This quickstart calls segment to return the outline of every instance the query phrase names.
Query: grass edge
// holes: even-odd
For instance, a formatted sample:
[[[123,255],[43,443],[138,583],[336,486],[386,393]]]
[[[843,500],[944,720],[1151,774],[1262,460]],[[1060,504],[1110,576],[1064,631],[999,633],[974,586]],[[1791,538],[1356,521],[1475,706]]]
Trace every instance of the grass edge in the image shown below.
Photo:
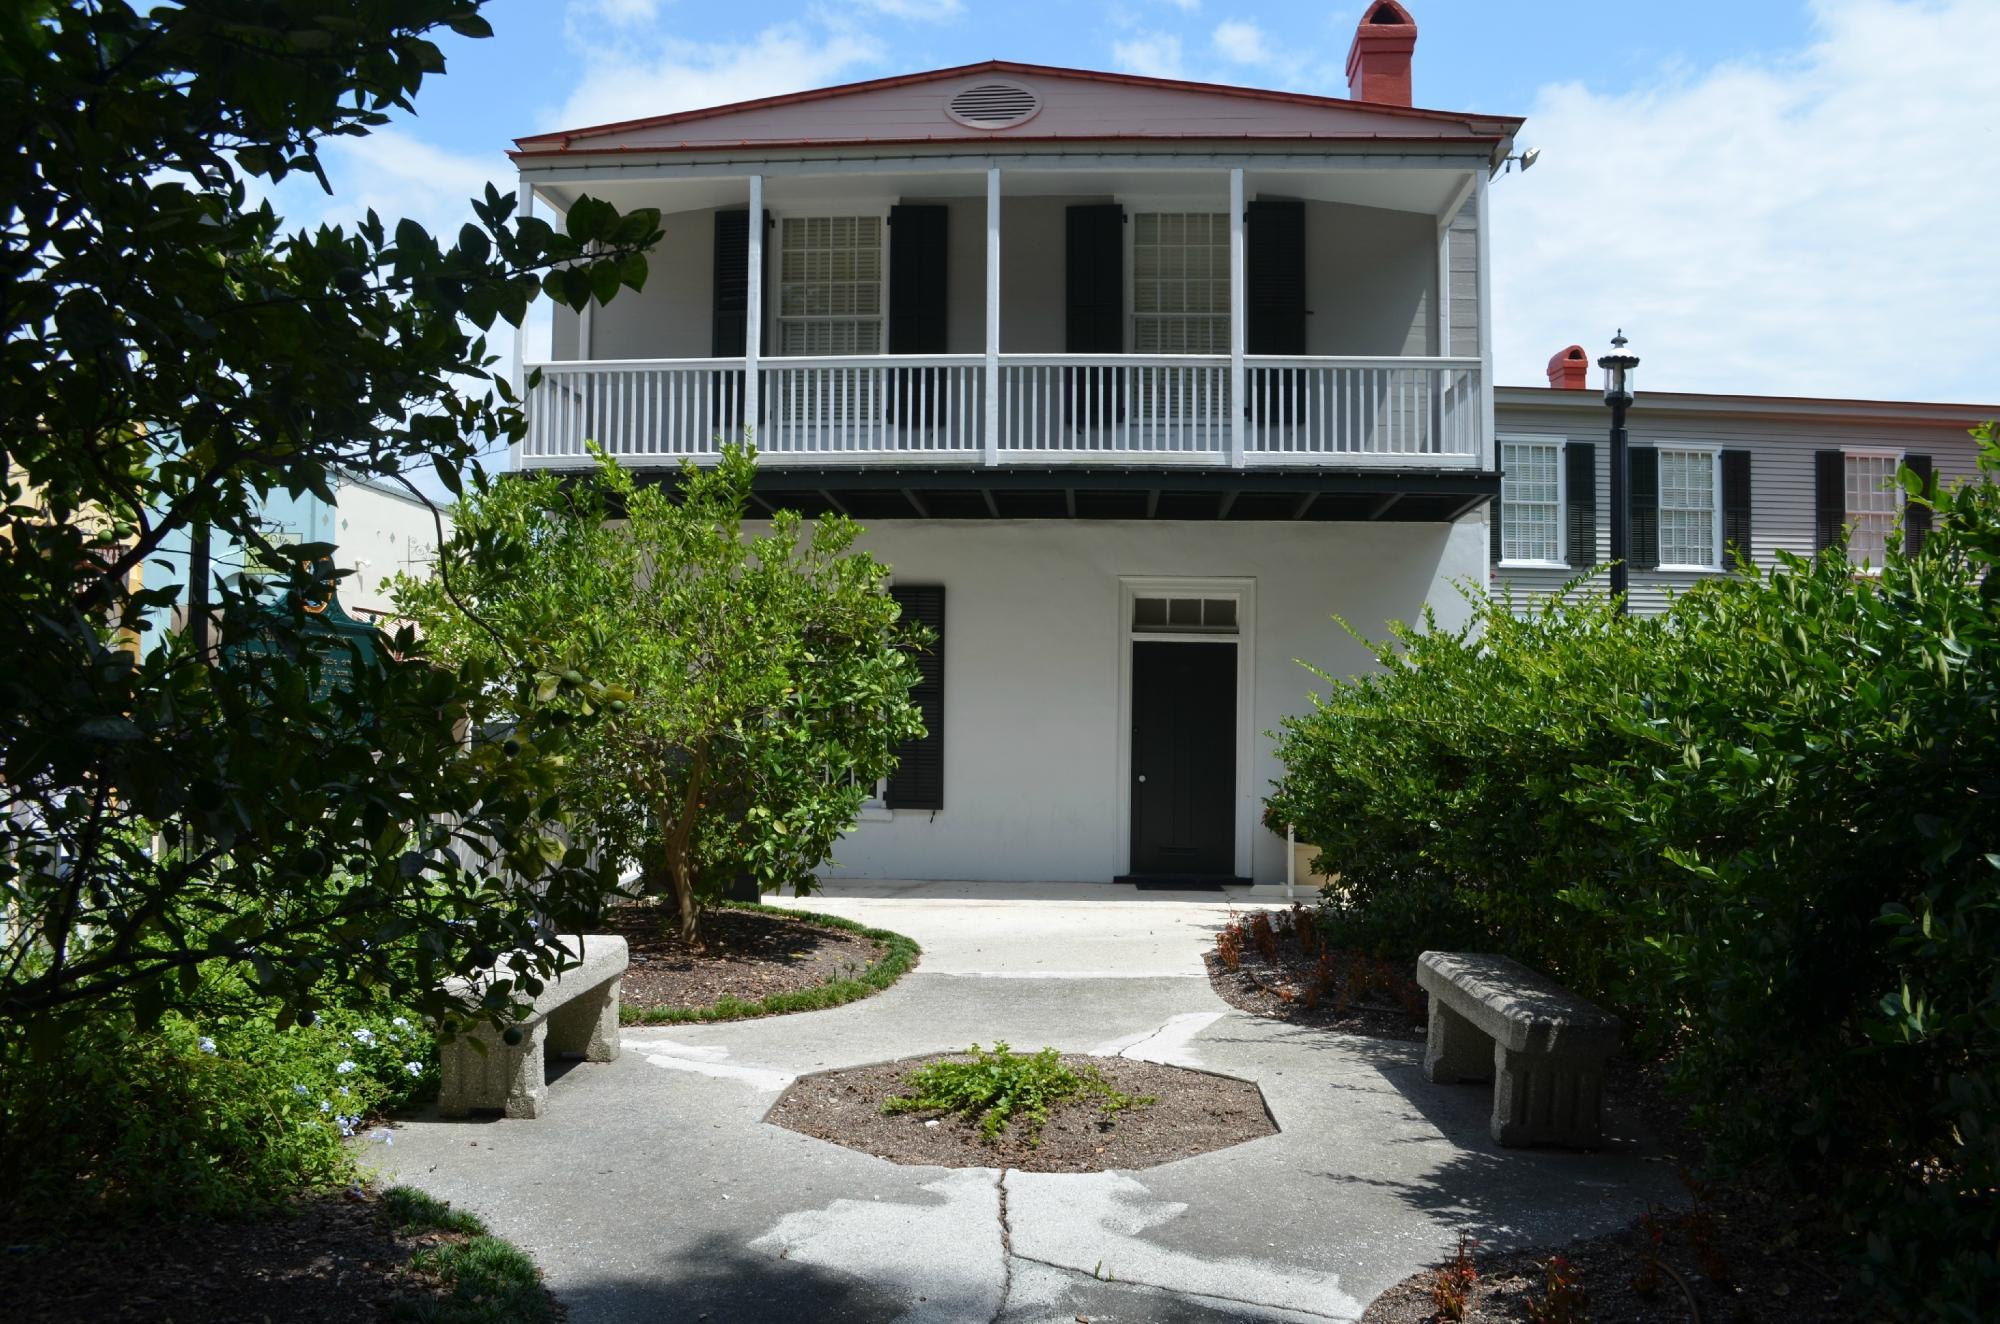
[[[857,977],[833,979],[811,988],[775,994],[754,1002],[726,995],[706,1008],[639,1008],[621,1004],[620,1023],[624,1025],[649,1025],[721,1022],[835,1008],[888,989],[914,966],[922,950],[913,939],[893,931],[873,928],[843,917],[752,902],[723,901],[715,903],[716,908],[780,916],[859,935],[884,944],[886,951]]]

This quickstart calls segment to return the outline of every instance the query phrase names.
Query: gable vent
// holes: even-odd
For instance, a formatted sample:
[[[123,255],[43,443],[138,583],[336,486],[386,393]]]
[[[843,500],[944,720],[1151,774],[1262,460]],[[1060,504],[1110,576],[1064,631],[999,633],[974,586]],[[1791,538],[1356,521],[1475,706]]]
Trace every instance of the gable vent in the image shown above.
[[[1032,89],[1018,83],[990,82],[967,87],[954,95],[947,104],[947,115],[956,122],[975,129],[1004,129],[1025,122],[1040,110],[1039,98]]]

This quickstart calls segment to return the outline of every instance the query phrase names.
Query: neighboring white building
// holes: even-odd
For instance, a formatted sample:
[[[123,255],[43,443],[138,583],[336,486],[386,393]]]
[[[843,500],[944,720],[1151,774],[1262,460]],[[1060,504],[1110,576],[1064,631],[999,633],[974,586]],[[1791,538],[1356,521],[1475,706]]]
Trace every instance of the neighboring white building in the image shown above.
[[[329,540],[336,545],[335,568],[351,572],[339,581],[340,600],[349,613],[363,619],[395,617],[389,582],[399,573],[422,579],[434,573],[440,529],[447,538],[453,530],[448,508],[434,508],[400,487],[380,480],[342,473],[338,477]]]
[[[1977,423],[2000,415],[2000,406],[1643,391],[1628,417],[1631,505],[1628,601],[1638,614],[1662,611],[1672,596],[1704,578],[1730,572],[1739,546],[1758,567],[1773,568],[1781,551],[1808,556],[1843,539],[1857,568],[1882,565],[1885,536],[1900,523],[1917,537],[1929,527],[1929,511],[1907,503],[1893,476],[1903,463],[1947,486],[1976,474],[1977,449],[1968,432]],[[1526,604],[1609,562],[1609,411],[1591,384],[1587,351],[1571,345],[1549,360],[1547,387],[1501,387],[1496,402],[1503,493],[1488,512],[1493,581]]]

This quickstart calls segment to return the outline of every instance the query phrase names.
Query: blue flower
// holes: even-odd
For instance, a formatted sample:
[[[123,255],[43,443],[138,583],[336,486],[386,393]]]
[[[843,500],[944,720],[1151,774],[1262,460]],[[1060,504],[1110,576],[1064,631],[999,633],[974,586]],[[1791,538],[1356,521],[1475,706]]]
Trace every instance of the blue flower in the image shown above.
[[[404,1069],[411,1077],[416,1077],[421,1075],[423,1069],[421,1063],[414,1061],[406,1062]]]
[[[357,1069],[357,1064],[352,1060],[344,1060],[335,1067],[337,1073],[343,1075],[351,1073]]]
[[[352,1038],[364,1046],[373,1047],[376,1041],[376,1037],[373,1031],[366,1028],[360,1028],[352,1031]]]
[[[201,1036],[198,1040],[198,1045],[201,1051],[210,1055],[215,1055],[219,1051],[213,1038],[206,1036]]]
[[[296,1095],[304,1096],[309,1093],[308,1087],[303,1084],[295,1084],[292,1089]]]
[[[330,1101],[323,1100],[319,1102],[318,1111],[323,1114],[330,1112],[332,1106]]]
[[[408,1020],[400,1015],[392,1019],[392,1025],[399,1028],[408,1028],[409,1024]]]

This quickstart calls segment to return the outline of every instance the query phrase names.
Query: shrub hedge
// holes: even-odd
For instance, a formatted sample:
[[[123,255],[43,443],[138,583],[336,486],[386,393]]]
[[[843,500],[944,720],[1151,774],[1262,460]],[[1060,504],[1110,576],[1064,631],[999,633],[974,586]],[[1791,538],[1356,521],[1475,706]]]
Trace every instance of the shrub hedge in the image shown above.
[[[1839,551],[1700,583],[1655,620],[1615,615],[1599,586],[1515,615],[1514,602],[1485,603],[1467,629],[1403,628],[1374,649],[1379,672],[1329,682],[1330,694],[1279,734],[1285,773],[1267,807],[1272,824],[1292,824],[1339,879],[1326,890],[1324,921],[1343,938],[1402,956],[1427,945],[1502,950],[1548,970],[1630,1016],[1642,1047],[1668,1055],[1722,1166],[1778,1174],[1832,1198],[1853,1223],[1870,1283],[1899,1314],[1972,1321],[2000,1300],[2000,592],[2000,449],[1990,425],[1980,430],[1981,480],[1929,498],[1938,526],[1920,549],[1895,549],[1877,575],[1855,575]]]

